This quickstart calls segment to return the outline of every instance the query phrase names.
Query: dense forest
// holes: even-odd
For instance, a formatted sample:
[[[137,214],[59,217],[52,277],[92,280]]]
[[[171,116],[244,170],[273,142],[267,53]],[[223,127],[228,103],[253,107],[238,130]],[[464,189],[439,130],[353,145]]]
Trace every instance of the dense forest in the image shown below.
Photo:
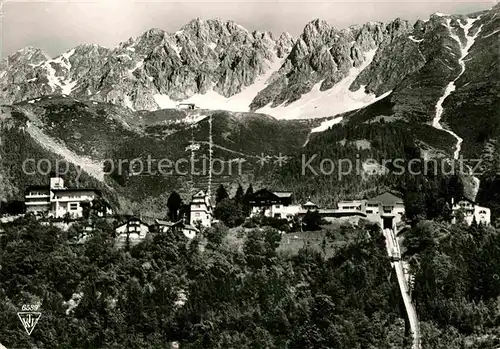
[[[94,231],[84,242],[77,243],[84,227],[76,224],[65,232],[27,217],[4,226],[0,241],[0,342],[8,348],[169,348],[174,341],[182,348],[380,348],[406,349],[411,347],[411,339],[397,282],[385,250],[385,241],[378,227],[363,222],[346,230],[351,235],[347,244],[338,245],[333,256],[326,258],[322,253],[306,247],[293,254],[277,251],[282,237],[272,228],[249,228],[241,238],[241,244],[234,244],[234,232],[222,226],[209,229],[193,240],[188,240],[181,234],[152,234],[138,245],[117,247],[112,229],[105,220],[96,222]],[[422,220],[406,233],[404,240],[405,251],[415,275],[413,294],[421,323],[423,349],[489,349],[499,344],[500,320],[500,234],[493,228],[474,225],[470,227]],[[40,304],[42,316],[30,337],[26,334],[16,314],[24,304]],[[327,239],[336,239],[341,234],[327,234]]]
[[[420,318],[424,335],[422,346],[426,348],[497,348],[500,344],[500,232],[495,228],[478,225],[474,223],[469,227],[462,225],[452,225],[430,221],[421,221],[405,237],[406,256],[409,261],[415,277],[414,288],[412,295]]]
[[[398,287],[386,256],[383,237],[373,226],[366,225],[358,229],[353,243],[339,249],[334,257],[327,260],[319,253],[305,249],[290,257],[276,252],[281,236],[274,229],[256,229],[248,233],[240,250],[227,242],[228,229],[220,227],[206,231],[203,239],[188,241],[180,234],[159,234],[131,248],[117,249],[111,231],[104,221],[98,224],[93,236],[82,244],[71,243],[80,235],[77,226],[65,232],[50,226],[41,226],[34,220],[25,219],[6,227],[1,239],[0,302],[0,337],[6,348],[170,348],[166,343],[177,341],[184,348],[406,348],[404,318]],[[15,314],[23,304],[41,304],[42,317],[31,336],[27,336]],[[82,296],[74,310],[64,302]],[[188,299],[183,306],[176,302],[183,291]]]

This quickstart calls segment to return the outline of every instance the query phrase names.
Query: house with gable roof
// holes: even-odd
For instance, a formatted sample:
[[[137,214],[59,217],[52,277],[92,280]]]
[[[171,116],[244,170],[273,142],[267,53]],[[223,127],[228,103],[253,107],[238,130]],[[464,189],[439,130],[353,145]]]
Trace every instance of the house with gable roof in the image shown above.
[[[194,194],[190,203],[190,215],[189,224],[192,226],[197,226],[197,224],[201,224],[204,227],[211,227],[213,218],[213,207],[211,203],[210,196],[202,190]]]
[[[293,204],[293,193],[289,191],[271,191],[267,189],[261,189],[254,193],[249,200],[249,203],[251,207],[251,211],[250,215],[251,217],[259,215],[283,219],[291,219],[300,212],[302,206]]]

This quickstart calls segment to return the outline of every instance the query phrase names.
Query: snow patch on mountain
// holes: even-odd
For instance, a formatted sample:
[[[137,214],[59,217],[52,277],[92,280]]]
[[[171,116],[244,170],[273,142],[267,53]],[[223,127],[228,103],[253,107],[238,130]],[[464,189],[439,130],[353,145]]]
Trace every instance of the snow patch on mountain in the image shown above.
[[[280,59],[275,56],[271,62],[268,62],[269,66],[265,73],[259,76],[252,85],[243,88],[241,92],[230,97],[225,97],[212,90],[211,90],[204,94],[196,94],[187,99],[180,101],[173,101],[168,95],[160,94],[153,95],[155,101],[160,109],[175,108],[178,103],[193,103],[202,109],[221,110],[227,110],[235,112],[248,112],[250,104],[254,98],[260,91],[264,89],[268,81],[276,71],[278,71],[283,63],[284,59]]]
[[[70,95],[77,83],[77,81],[73,81],[69,78],[61,78],[56,75],[56,71],[51,64],[58,64],[64,67],[69,71],[71,69],[71,65],[69,61],[69,57],[74,53],[74,49],[68,52],[53,60],[49,60],[43,63],[43,65],[47,73],[48,84],[51,88],[52,92],[56,92],[57,87],[59,87],[63,94]]]
[[[126,107],[133,111],[135,111],[135,107],[134,109],[133,103],[131,99],[128,95],[124,95],[124,102]]]
[[[468,18],[466,24],[460,23],[460,26],[464,31],[466,38],[466,45],[462,46],[460,38],[450,30],[450,36],[459,43],[461,51],[461,55],[458,61],[461,67],[461,71],[457,77],[446,86],[444,94],[438,101],[435,108],[436,112],[432,124],[432,126],[440,130],[443,130],[453,136],[457,141],[453,157],[453,158],[458,160],[461,149],[463,139],[454,132],[448,129],[444,129],[440,122],[444,111],[443,104],[447,97],[456,90],[455,82],[462,76],[465,71],[465,58],[468,54],[470,49],[473,45],[482,28],[481,25],[475,35],[469,35],[470,30],[474,24],[480,17],[474,19]],[[449,20],[447,24],[449,25]]]
[[[70,95],[73,90],[77,84],[79,82],[75,81],[72,81],[69,79],[62,81],[60,84],[61,89],[63,94]]]
[[[136,70],[142,67],[144,63],[144,61],[142,60],[138,62],[137,62],[135,66],[134,67],[134,68],[128,70],[129,73],[131,74]]]
[[[335,85],[331,89],[324,91],[319,90],[322,82],[317,83],[310,92],[304,95],[298,100],[287,105],[283,104],[274,108],[268,105],[258,110],[258,112],[265,113],[280,119],[316,118],[334,116],[349,111],[364,107],[372,103],[389,95],[392,91],[390,91],[381,96],[377,97],[373,94],[366,93],[362,84],[356,92],[349,91],[349,88],[361,72],[372,62],[377,49],[365,52],[365,61],[358,67],[351,68],[349,75]]]
[[[327,130],[334,125],[335,125],[341,122],[343,118],[344,117],[335,117],[335,118],[325,121],[320,124],[320,126],[316,127],[311,130],[311,133],[315,133],[322,132]]]

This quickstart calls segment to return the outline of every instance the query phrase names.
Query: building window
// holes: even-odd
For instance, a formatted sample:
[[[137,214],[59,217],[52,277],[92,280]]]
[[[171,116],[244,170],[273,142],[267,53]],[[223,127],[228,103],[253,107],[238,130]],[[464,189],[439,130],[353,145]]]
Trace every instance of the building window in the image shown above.
[[[77,210],[78,208],[78,203],[70,203],[70,210]]]
[[[373,210],[366,210],[367,215],[368,214],[372,214],[373,212]]]
[[[281,205],[275,205],[276,210],[277,209],[280,209],[281,207]]]

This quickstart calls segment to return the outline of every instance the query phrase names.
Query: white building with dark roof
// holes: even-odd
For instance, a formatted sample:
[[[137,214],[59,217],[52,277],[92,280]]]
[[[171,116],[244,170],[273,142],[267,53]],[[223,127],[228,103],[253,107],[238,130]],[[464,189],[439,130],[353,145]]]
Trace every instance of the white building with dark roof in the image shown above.
[[[213,209],[209,195],[202,190],[193,195],[190,205],[190,218],[189,223],[191,226],[195,226],[199,223],[204,227],[211,227],[213,218]]]
[[[265,189],[261,189],[253,194],[249,201],[251,208],[251,217],[260,215],[282,219],[291,219],[300,212],[302,208],[301,205],[297,205],[293,204],[293,193],[288,191],[272,191]]]
[[[144,240],[148,234],[151,230],[150,224],[149,225],[138,218],[133,217],[122,223],[115,228],[116,238],[120,243],[124,243],[128,238],[131,243],[135,243]]]
[[[156,220],[157,229],[158,233],[171,233],[182,232],[187,239],[193,239],[200,232],[194,225],[186,224],[181,221],[176,222],[172,222],[160,220]]]
[[[337,209],[320,209],[319,212],[322,216],[334,218],[339,217],[359,216],[365,218],[370,221],[378,224],[385,229],[395,229],[396,225],[400,223],[405,212],[405,208],[403,199],[389,192],[386,192],[382,194],[367,200],[349,200],[339,201],[337,205]]]
[[[474,201],[467,198],[463,198],[455,203],[452,198],[452,209],[454,217],[452,223],[456,224],[456,216],[458,215],[458,211],[461,211],[463,213],[463,217],[465,221],[470,226],[475,219],[478,224],[484,224],[489,225],[491,222],[491,212],[489,208],[483,207],[479,205]]]
[[[103,198],[101,193],[98,189],[82,188],[65,188],[63,179],[58,177],[52,177],[49,186],[31,186],[26,189],[25,194],[25,198],[26,212],[56,218],[63,218],[68,215],[72,218],[79,218],[83,217],[84,204],[91,204],[96,198]],[[103,216],[112,214],[111,208],[106,202],[104,209],[99,214]]]

